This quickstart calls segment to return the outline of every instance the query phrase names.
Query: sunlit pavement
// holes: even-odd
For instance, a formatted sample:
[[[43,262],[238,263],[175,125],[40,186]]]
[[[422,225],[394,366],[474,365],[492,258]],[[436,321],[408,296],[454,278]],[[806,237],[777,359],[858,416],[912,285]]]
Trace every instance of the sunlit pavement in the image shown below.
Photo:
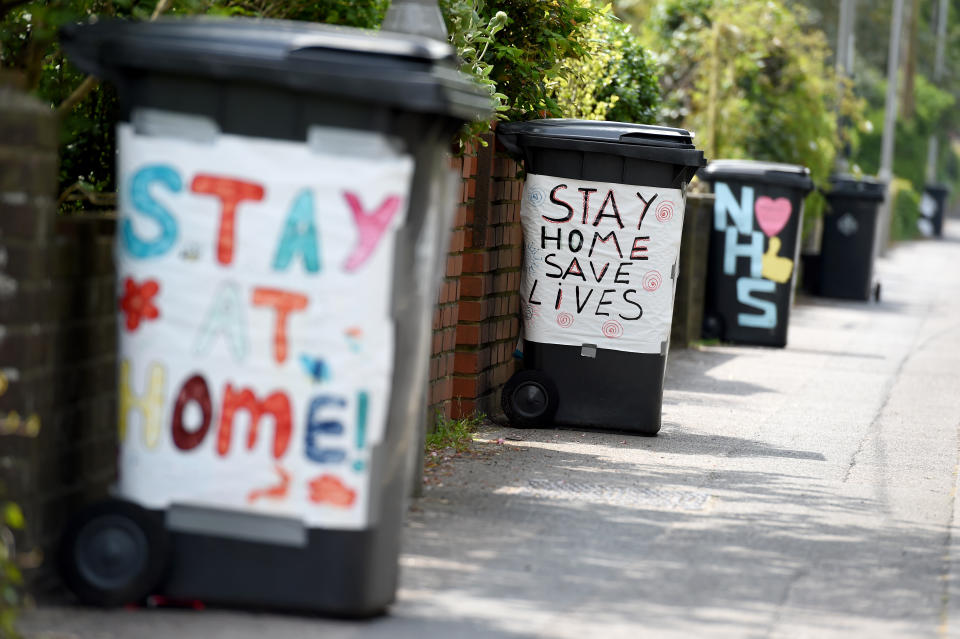
[[[800,298],[792,314],[788,348],[715,347],[671,353],[664,402],[664,427],[658,438],[564,430],[519,431],[491,426],[479,434],[474,453],[446,462],[412,510],[405,532],[401,588],[390,616],[366,623],[221,610],[97,611],[49,604],[24,616],[22,627],[29,637],[200,637],[204,638],[393,637],[935,637],[960,636],[957,578],[960,538],[955,519],[960,413],[960,221],[949,221],[944,240],[903,244],[878,264],[884,297],[878,304]]]

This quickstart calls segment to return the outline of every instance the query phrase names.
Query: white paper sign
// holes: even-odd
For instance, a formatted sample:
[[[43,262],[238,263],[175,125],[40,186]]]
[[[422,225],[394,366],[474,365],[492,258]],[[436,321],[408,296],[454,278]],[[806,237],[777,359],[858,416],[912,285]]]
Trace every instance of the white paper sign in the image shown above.
[[[678,259],[684,211],[684,195],[682,190],[596,182],[541,175],[528,175],[521,210],[524,240],[524,268],[521,286],[521,297],[525,338],[535,342],[577,346],[588,345],[621,351],[660,354],[669,338],[673,304],[675,267]]]
[[[121,496],[151,508],[190,504],[299,518],[311,527],[359,529],[369,522],[370,447],[383,439],[394,354],[394,326],[389,312],[396,234],[406,215],[413,162],[409,156],[353,157],[313,150],[307,144],[220,134],[210,143],[136,134],[130,125],[119,126],[119,217],[117,248],[120,348]]]

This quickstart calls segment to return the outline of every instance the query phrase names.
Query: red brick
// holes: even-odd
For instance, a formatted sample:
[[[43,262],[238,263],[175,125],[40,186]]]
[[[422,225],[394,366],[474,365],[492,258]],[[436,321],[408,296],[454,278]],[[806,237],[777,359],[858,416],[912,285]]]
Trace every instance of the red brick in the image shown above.
[[[485,253],[477,252],[471,252],[462,254],[462,273],[483,273],[485,270],[485,265],[487,262],[487,256]]]
[[[456,344],[464,346],[472,346],[481,344],[480,336],[482,331],[479,324],[470,324],[458,323],[456,330]]]
[[[472,375],[468,376],[455,376],[451,378],[452,382],[452,397],[457,398],[473,398],[477,396],[478,380],[476,376]]]
[[[460,280],[460,292],[465,297],[482,297],[487,289],[486,282],[487,276],[472,275],[470,276],[463,275]]]
[[[449,277],[459,277],[461,273],[462,264],[460,256],[449,256],[446,265],[446,275]]]
[[[467,194],[467,199],[472,199],[476,198],[477,184],[476,180],[471,180],[466,184],[467,191],[466,196]]]
[[[479,322],[484,318],[482,302],[478,301],[465,300],[461,300],[459,307],[459,319],[468,322]]]
[[[442,334],[435,331],[432,335],[432,355],[435,355],[441,352],[442,348]]]
[[[476,411],[476,402],[472,399],[459,399],[451,404],[451,419],[461,419],[470,417],[474,415]]]
[[[454,374],[467,374],[476,373],[480,371],[479,363],[478,352],[474,351],[467,352],[463,351],[455,352],[454,369]]]

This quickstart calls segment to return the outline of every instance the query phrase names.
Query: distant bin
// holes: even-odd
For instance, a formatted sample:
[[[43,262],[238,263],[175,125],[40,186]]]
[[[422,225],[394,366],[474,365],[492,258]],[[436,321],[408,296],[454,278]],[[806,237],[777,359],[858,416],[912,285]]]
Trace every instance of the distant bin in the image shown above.
[[[825,297],[858,300],[868,300],[879,297],[879,285],[875,283],[873,276],[879,208],[885,198],[885,184],[879,180],[843,175],[831,176],[831,189],[827,194],[827,210],[823,223],[823,231],[818,269],[819,279],[816,289],[818,295]]]
[[[380,614],[395,596],[401,526],[424,406],[430,323],[440,273],[441,240],[447,238],[455,177],[446,169],[450,138],[464,122],[490,113],[489,96],[459,72],[452,48],[425,38],[266,20],[168,20],[146,23],[103,21],[63,29],[64,48],[77,67],[114,82],[119,92],[122,120],[118,128],[118,236],[120,476],[115,501],[96,504],[73,519],[61,545],[61,566],[66,583],[86,602],[118,606],[155,593],[167,598],[360,616]]]
[[[711,162],[701,174],[701,179],[711,184],[715,197],[704,315],[703,334],[705,338],[737,343],[782,347],[786,345],[790,310],[794,295],[804,200],[813,187],[808,168],[795,165],[745,160],[720,160]]]
[[[949,188],[945,185],[929,184],[925,188],[921,201],[920,208],[921,217],[918,223],[919,228],[923,235],[930,237],[942,237],[944,219],[949,192]]]
[[[520,292],[523,321],[523,370],[514,375],[503,388],[501,405],[515,426],[562,426],[606,428],[654,435],[660,429],[664,372],[668,348],[687,183],[704,162],[702,152],[694,148],[691,133],[680,129],[609,122],[556,119],[500,124],[496,137],[512,153],[524,160],[526,179],[520,214],[523,226],[524,258]]]

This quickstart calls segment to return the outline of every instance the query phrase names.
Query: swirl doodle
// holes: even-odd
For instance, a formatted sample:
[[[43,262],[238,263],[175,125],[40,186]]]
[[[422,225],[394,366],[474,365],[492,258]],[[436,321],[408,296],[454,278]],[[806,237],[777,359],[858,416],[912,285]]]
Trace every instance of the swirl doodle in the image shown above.
[[[546,198],[546,194],[544,190],[537,188],[531,188],[527,193],[527,198],[528,202],[534,206],[539,206],[545,202]]]
[[[657,270],[650,270],[642,277],[642,286],[646,291],[651,292],[657,291],[662,283],[662,276]]]
[[[662,201],[656,208],[655,214],[658,221],[662,223],[669,221],[672,219],[674,212],[674,207],[673,203],[666,201]]]
[[[615,339],[621,337],[623,334],[623,327],[617,320],[608,320],[602,324],[602,332],[605,337]]]
[[[573,325],[574,321],[573,315],[567,312],[562,312],[557,314],[557,321],[558,325],[562,328],[568,328]]]

